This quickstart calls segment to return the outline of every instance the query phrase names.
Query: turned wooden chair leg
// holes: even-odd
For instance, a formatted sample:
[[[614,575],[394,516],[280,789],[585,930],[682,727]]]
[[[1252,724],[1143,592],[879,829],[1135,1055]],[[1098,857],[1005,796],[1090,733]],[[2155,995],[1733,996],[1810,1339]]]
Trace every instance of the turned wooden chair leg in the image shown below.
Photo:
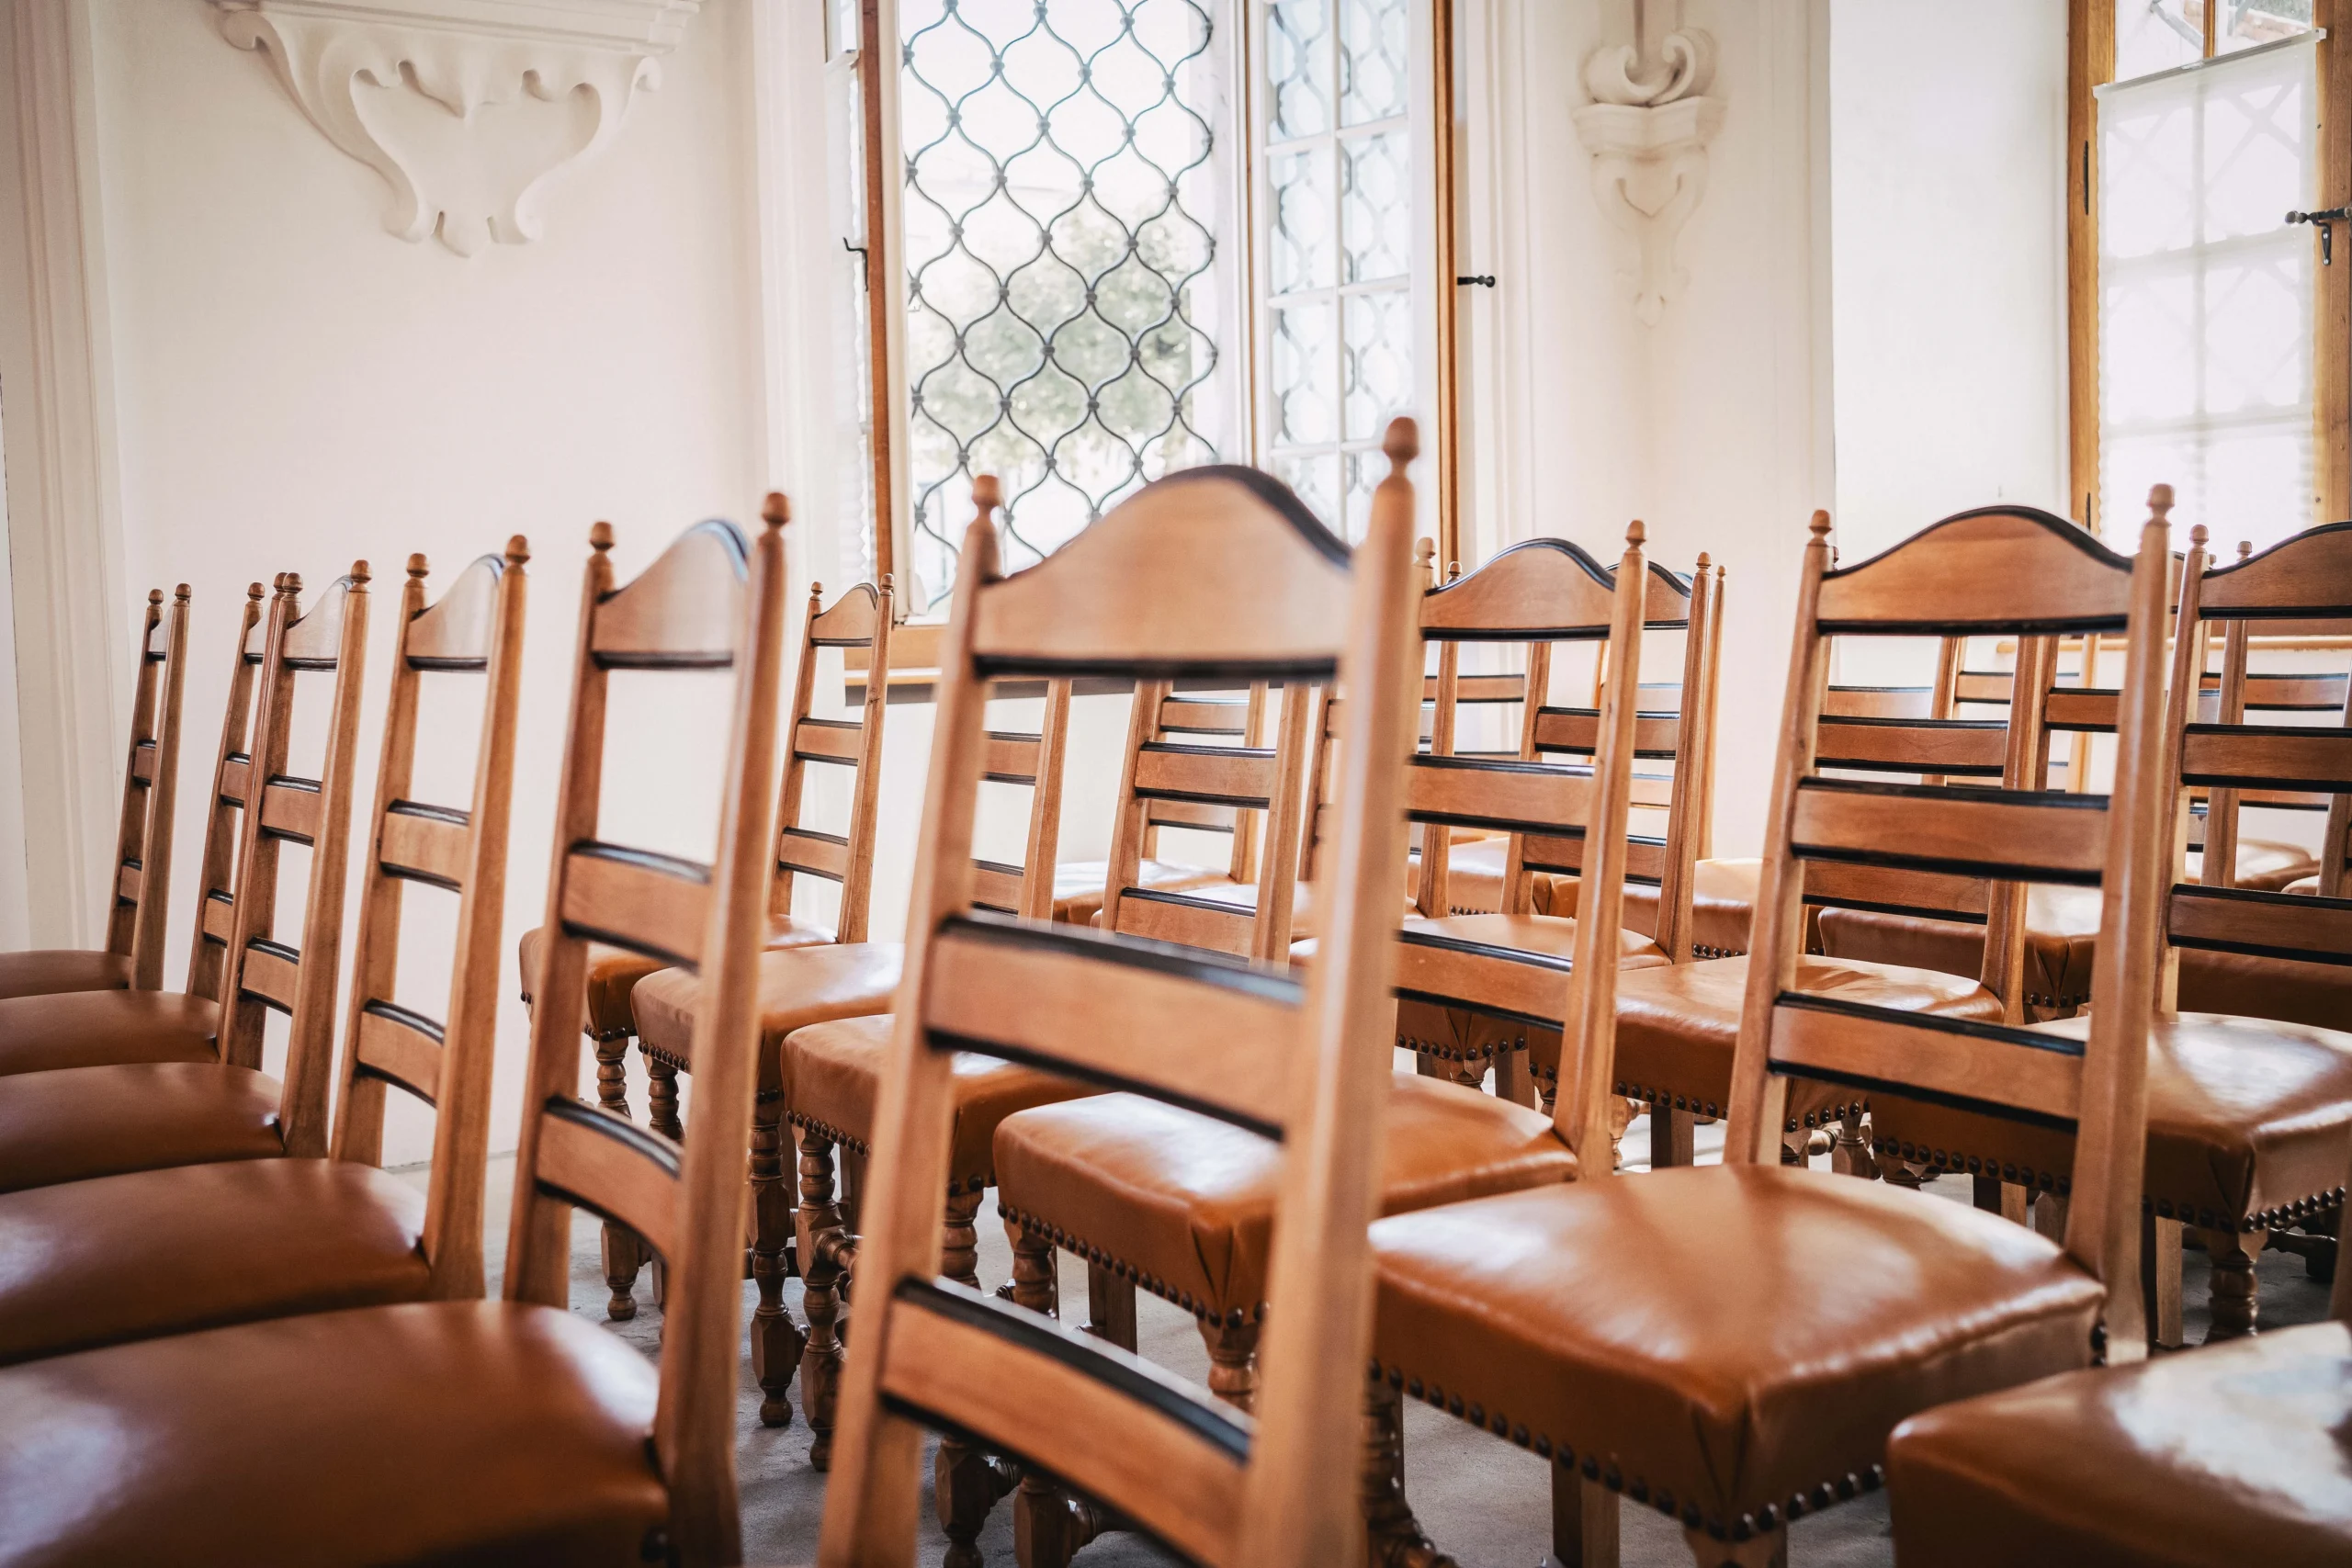
[[[1376,1365],[1367,1385],[1363,1427],[1363,1439],[1361,1482],[1370,1568],[1453,1568],[1452,1560],[1438,1551],[1420,1529],[1406,1498],[1404,1481],[1403,1410],[1400,1393],[1379,1374]]]
[[[2150,1348],[2178,1350],[2186,1343],[2183,1321],[2183,1222],[2150,1214],[2143,1217],[2141,1267]]]
[[[1088,1262],[1089,1311],[1088,1332],[1130,1352],[1137,1348],[1136,1294],[1135,1282],[1114,1272],[1098,1262]]]
[[[1695,1122],[1690,1112],[1661,1101],[1651,1104],[1648,1109],[1650,1126],[1650,1167],[1653,1171],[1695,1164]]]
[[[602,1260],[609,1294],[606,1309],[609,1321],[626,1321],[635,1317],[638,1308],[633,1293],[637,1274],[646,1258],[647,1249],[633,1230],[607,1220],[602,1227]],[[627,1095],[626,1057],[628,1036],[623,1034],[594,1037],[599,1105],[604,1110],[627,1121],[629,1117]]]
[[[1867,1135],[1863,1112],[1852,1111],[1841,1119],[1832,1154],[1832,1169],[1839,1173],[1852,1175],[1867,1179],[1876,1179],[1881,1173]]]
[[[649,1088],[649,1125],[655,1131],[682,1143],[684,1130],[680,1117],[679,1069],[673,1064],[662,1060],[644,1048],[640,1041],[640,1057],[647,1070]],[[667,1263],[656,1254],[649,1258],[653,1297],[657,1306],[667,1309]]]
[[[801,1407],[811,1432],[810,1465],[820,1472],[829,1469],[842,1351],[839,1332],[839,1271],[827,1258],[818,1239],[841,1230],[842,1222],[835,1191],[834,1146],[830,1137],[803,1127],[798,1132],[801,1201],[796,1217],[799,1255],[806,1260],[804,1306],[808,1326],[800,1355]]]
[[[751,1180],[754,1233],[750,1264],[759,1295],[750,1331],[753,1372],[763,1392],[760,1416],[764,1426],[782,1427],[790,1421],[788,1392],[804,1350],[806,1337],[783,1307],[783,1288],[795,1226],[794,1194],[785,1180],[780,1158],[782,1096],[762,1095],[753,1109],[751,1156]]]
[[[1747,1541],[1715,1540],[1702,1530],[1686,1529],[1686,1540],[1698,1568],[1787,1568],[1787,1531],[1783,1529],[1776,1529],[1751,1536]]]
[[[1517,1048],[1504,1048],[1495,1056],[1495,1092],[1498,1097],[1514,1103],[1532,1107],[1537,1100],[1532,1074],[1525,1050]]]
[[[934,1506],[941,1527],[951,1538],[944,1568],[980,1568],[982,1562],[975,1539],[991,1509],[1019,1481],[1018,1470],[1010,1461],[944,1434],[934,1457]],[[978,1289],[976,1220],[985,1194],[978,1186],[967,1192],[952,1193],[947,1199],[943,1224],[943,1276]],[[830,1422],[832,1389],[827,1389],[827,1415]],[[816,1272],[808,1274],[812,1289]]]
[[[1555,1465],[1551,1472],[1553,1526],[1552,1555],[1561,1568],[1618,1568],[1620,1559],[1621,1496],[1596,1481],[1586,1480],[1572,1468]]]
[[[1013,1503],[1016,1557],[1022,1568],[1064,1568],[1084,1540],[1082,1506],[1050,1477],[1026,1469],[1020,1478]],[[1051,1316],[1058,1316],[1057,1258],[1053,1243],[1043,1234],[1007,1224],[1013,1244],[1013,1304]],[[960,1561],[954,1554],[958,1545],[976,1540],[986,1509],[945,1525],[951,1540],[951,1562]],[[976,1546],[969,1562],[978,1562]]]
[[[2267,1242],[2266,1231],[2199,1230],[2211,1263],[2210,1293],[2211,1325],[2206,1342],[2212,1343],[2256,1334],[2257,1319],[2256,1261]]]
[[[1259,1325],[1254,1321],[1237,1322],[1230,1317],[1221,1325],[1202,1318],[1197,1324],[1211,1358],[1208,1384],[1212,1394],[1246,1412],[1253,1407],[1255,1384],[1255,1355],[1260,1335]]]
[[[943,1246],[942,1276],[978,1291],[979,1287],[978,1266],[977,1218],[986,1190],[977,1187],[967,1192],[954,1192],[947,1197],[943,1222]]]

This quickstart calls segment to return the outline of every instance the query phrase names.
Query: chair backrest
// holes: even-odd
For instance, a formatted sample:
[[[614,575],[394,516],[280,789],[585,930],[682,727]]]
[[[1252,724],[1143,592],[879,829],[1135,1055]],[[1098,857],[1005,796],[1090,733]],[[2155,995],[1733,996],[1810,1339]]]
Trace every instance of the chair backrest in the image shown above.
[[[2190,948],[2335,965],[2352,964],[2352,901],[2344,879],[2348,803],[2352,803],[2352,705],[2339,698],[2335,725],[2302,726],[2249,723],[2245,644],[2253,627],[2278,625],[2352,626],[2352,522],[2309,529],[2233,566],[2205,571],[2201,536],[2193,544],[2180,597],[2180,626],[2195,631],[2177,639],[2171,714],[2178,732],[2173,761],[2179,788],[2175,852],[2186,849],[2193,790],[2211,792],[2202,883],[2172,887],[2166,921],[2165,997],[2177,995],[2177,948]],[[2318,897],[2236,888],[2216,872],[2234,860],[2233,840],[2223,822],[2241,797],[2256,791],[2317,795],[2329,802]],[[2208,642],[2217,624],[2224,632],[2224,670],[2214,719],[2189,722],[2186,694],[2191,671],[2202,671]],[[2315,684],[2303,693],[2305,707],[2328,691]],[[2278,706],[2287,692],[2267,694]]]
[[[1442,592],[1475,584],[1493,571],[1485,599],[1423,605],[1421,636],[1449,649],[1463,640],[1532,631],[1530,690],[1541,695],[1549,643],[1606,637],[1611,651],[1599,708],[1592,710],[1534,709],[1578,721],[1560,749],[1592,756],[1590,767],[1444,753],[1416,754],[1408,762],[1405,788],[1408,818],[1425,827],[1420,912],[1443,914],[1442,867],[1431,877],[1430,844],[1449,826],[1476,823],[1509,833],[1511,872],[1503,913],[1529,912],[1521,866],[1559,866],[1589,879],[1606,869],[1613,883],[1587,882],[1592,897],[1621,900],[1629,863],[1659,880],[1658,842],[1628,836],[1635,757],[1675,748],[1674,716],[1640,713],[1640,635],[1661,607],[1679,611],[1682,585],[1648,569],[1638,521],[1628,530],[1626,549],[1613,575],[1575,547],[1534,550],[1520,545]],[[1410,926],[1400,933],[1396,985],[1398,996],[1446,1006],[1465,1006],[1548,1027],[1566,1025],[1564,975],[1598,962],[1615,969],[1619,954],[1585,953],[1581,918],[1572,957],[1493,946]],[[1695,643],[1707,622],[1704,567],[1693,612]],[[1441,706],[1437,739],[1450,739],[1450,717]]]
[[[504,1291],[508,1300],[567,1306],[571,1208],[583,1207],[628,1225],[666,1260],[668,1283],[654,1460],[671,1492],[672,1548],[695,1568],[741,1561],[733,1446],[737,1349],[741,1333],[741,1197],[746,1183],[758,1030],[757,974],[775,855],[775,810],[786,592],[783,497],[771,495],[756,546],[730,522],[707,521],[686,531],[629,584],[615,587],[608,524],[591,531],[543,926],[548,934],[536,987]],[[598,839],[607,689],[611,671],[731,671],[734,688],[716,863],[708,865]],[[702,992],[695,1011],[695,1136],[684,1146],[579,1099],[584,967],[592,940],[698,969]]]
[[[1472,573],[1423,595],[1419,635],[1438,649],[1437,699],[1429,756],[1417,759],[1410,784],[1414,819],[1424,826],[1417,908],[1425,915],[1447,914],[1450,845],[1435,827],[1483,827],[1510,832],[1501,911],[1524,914],[1532,906],[1535,872],[1578,875],[1591,844],[1582,814],[1507,829],[1504,817],[1479,818],[1466,797],[1501,789],[1548,757],[1597,758],[1602,732],[1601,709],[1553,705],[1548,699],[1555,645],[1573,641],[1598,641],[1605,689],[1618,685],[1618,663],[1639,665],[1639,649],[1623,649],[1612,636],[1616,581],[1611,571],[1568,540],[1539,538],[1514,545]],[[1638,712],[1632,758],[1674,762],[1672,777],[1628,776],[1634,805],[1666,810],[1665,831],[1632,840],[1631,878],[1661,888],[1660,943],[1678,962],[1688,960],[1694,869],[1709,812],[1713,703],[1710,699],[1720,627],[1720,574],[1702,554],[1690,580],[1645,562],[1641,629],[1686,632],[1681,682],[1626,689]],[[1521,737],[1516,761],[1465,755],[1455,748],[1461,686],[1460,652],[1469,643],[1520,643],[1526,649]],[[1430,793],[1455,797],[1446,804],[1420,799]]]
[[[130,988],[160,989],[168,902],[183,698],[189,588],[180,583],[168,614],[164,610],[162,591],[151,590],[142,620],[110,900],[106,951],[131,959]]]
[[[387,1088],[399,1088],[433,1107],[436,1116],[423,1242],[437,1298],[480,1297],[483,1290],[483,1188],[497,1012],[509,813],[519,695],[528,549],[516,535],[502,555],[482,556],[462,571],[437,603],[426,604],[426,558],[412,555],[400,606],[370,838],[367,840],[333,1145],[337,1159],[380,1164]],[[464,808],[411,799],[422,691],[426,675],[487,678],[471,797]],[[447,1001],[439,1021],[396,1003],[404,890],[413,883],[458,895]]]
[[[1733,1079],[1727,1162],[1777,1161],[1792,1075],[2077,1130],[2065,1252],[2109,1289],[2107,1343],[2111,1357],[2143,1352],[2137,1266],[2144,1133],[2146,1031],[2154,1013],[2158,850],[2167,794],[2160,775],[2169,489],[2158,486],[2137,559],[2117,556],[2075,525],[2043,513],[1994,509],[1955,515],[1852,569],[1827,570],[1826,514],[1817,513],[1800,582],[1797,624]],[[2131,633],[2122,693],[2116,789],[2110,796],[2024,788],[1946,787],[1822,777],[1818,771],[1825,641],[1830,636],[2018,636],[2020,685],[2034,692],[2056,636],[2114,630]],[[1812,871],[1825,864],[2001,878],[1995,919],[2019,920],[2028,882],[2100,886],[2103,908],[2087,1044],[2043,1032],[1893,1010],[1798,991],[1802,897]]]
[[[1182,689],[1158,682],[1159,701],[1146,709],[1155,716],[1149,731],[1131,735],[1131,744],[1227,746],[1252,749],[1262,747],[1269,690],[1262,682],[1241,690],[1193,687]],[[1154,859],[1161,853],[1161,829],[1170,828],[1223,835],[1230,840],[1227,874],[1235,883],[1249,883],[1256,877],[1261,813],[1246,807],[1196,800],[1154,798],[1144,807],[1140,856]],[[1147,694],[1139,687],[1136,702],[1142,707]]]
[[[808,874],[840,885],[835,936],[842,943],[866,941],[871,894],[894,591],[888,574],[880,584],[856,583],[826,609],[821,606],[822,584],[811,583],[789,725],[777,815],[778,836],[771,914],[789,913],[797,874]],[[854,720],[811,717],[820,649],[865,649],[869,660],[860,714]],[[851,807],[846,834],[825,832],[802,824],[810,763],[849,769]]]
[[[288,1018],[287,1069],[282,1088],[281,1125],[288,1154],[297,1157],[323,1157],[329,1149],[328,1105],[350,821],[369,600],[368,564],[361,560],[327,588],[306,614],[300,609],[299,574],[282,574],[271,608],[241,829],[233,930],[221,991],[220,1042],[223,1059],[241,1067],[261,1066],[266,1015],[275,1010]],[[319,778],[299,777],[287,772],[303,673],[333,674],[325,708],[325,747]],[[299,947],[276,936],[279,855],[287,841],[311,850]]]
[[[250,775],[250,741],[254,673],[261,666],[268,632],[264,621],[264,587],[253,582],[242,611],[211,791],[207,802],[205,836],[198,862],[198,899],[185,991],[189,995],[220,999],[226,956],[234,931],[236,859]]]
[[[1193,469],[1147,486],[1039,566],[1005,579],[984,519],[967,536],[949,635],[905,970],[865,1198],[857,1333],[849,1347],[819,1562],[830,1565],[910,1562],[914,1554],[922,1421],[956,1428],[1041,1465],[1202,1563],[1348,1562],[1364,1551],[1353,1465],[1369,1322],[1367,1240],[1390,1077],[1389,973],[1404,850],[1399,764],[1410,753],[1419,676],[1411,644],[1411,424],[1398,420],[1387,435],[1391,470],[1375,493],[1367,539],[1353,556],[1277,482],[1247,468]],[[967,859],[983,744],[979,699],[984,681],[1014,673],[1344,685],[1352,695],[1318,955],[1304,983],[1283,969],[1121,935],[972,914]],[[1270,1323],[1254,1421],[1119,1349],[939,1278],[939,1206],[953,1131],[952,1043],[1184,1105],[1283,1139]]]

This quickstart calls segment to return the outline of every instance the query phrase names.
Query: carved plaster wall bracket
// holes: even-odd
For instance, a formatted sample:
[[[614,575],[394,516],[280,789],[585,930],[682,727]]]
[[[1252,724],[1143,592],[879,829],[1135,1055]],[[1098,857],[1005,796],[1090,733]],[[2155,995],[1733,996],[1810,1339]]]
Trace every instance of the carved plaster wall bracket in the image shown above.
[[[637,93],[659,86],[661,57],[673,51],[701,0],[215,0],[222,33],[232,45],[262,52],[304,114],[338,150],[375,169],[392,191],[385,228],[412,243],[435,234],[455,254],[472,256],[487,243],[521,243],[541,237],[544,197],[558,175],[613,141]]]
[[[1676,263],[1678,237],[1704,194],[1708,144],[1722,126],[1724,104],[1706,94],[1713,78],[1715,48],[1708,33],[1680,28],[1679,0],[1636,0],[1637,42],[1602,47],[1587,61],[1582,78],[1594,101],[1575,111],[1573,118],[1592,162],[1592,187],[1600,210],[1635,241],[1638,259],[1634,306],[1637,318],[1650,326],[1660,321],[1666,302],[1688,285],[1688,273]]]

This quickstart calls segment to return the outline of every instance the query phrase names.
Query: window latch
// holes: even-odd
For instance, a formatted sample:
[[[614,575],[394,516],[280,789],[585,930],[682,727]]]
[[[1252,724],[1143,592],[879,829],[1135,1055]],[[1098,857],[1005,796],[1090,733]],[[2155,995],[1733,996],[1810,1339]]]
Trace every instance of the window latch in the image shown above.
[[[2290,223],[2310,223],[2318,226],[2321,241],[2321,259],[2323,266],[2331,265],[2333,228],[2335,222],[2352,221],[2352,207],[2339,207],[2334,209],[2313,211],[2289,211],[2284,221]]]
[[[1456,278],[1457,286],[1476,286],[1492,288],[1498,284],[1494,275],[1481,275],[1479,276],[1461,276]]]

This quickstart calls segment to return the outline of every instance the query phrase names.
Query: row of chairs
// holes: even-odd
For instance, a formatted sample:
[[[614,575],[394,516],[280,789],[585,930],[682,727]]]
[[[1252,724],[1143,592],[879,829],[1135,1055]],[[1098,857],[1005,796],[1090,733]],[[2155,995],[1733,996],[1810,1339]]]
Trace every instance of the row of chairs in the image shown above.
[[[343,848],[366,573],[303,616],[283,581],[249,657],[265,677],[251,752],[224,748],[215,793],[247,840],[227,906],[220,1051],[113,1023],[0,1031],[0,1148],[17,1201],[50,1209],[40,1260],[0,1280],[0,1320],[34,1325],[0,1396],[67,1441],[0,1458],[0,1517],[28,1521],[3,1561],[99,1561],[160,1531],[200,1556],[736,1561],[732,1430],[749,1179],[754,1369],[776,1407],[796,1367],[832,1480],[820,1561],[909,1560],[921,1425],[943,1428],[933,1489],[957,1562],[1008,1494],[1026,1562],[1060,1562],[1102,1529],[1143,1529],[1202,1562],[1295,1562],[1356,1553],[1430,1560],[1403,1496],[1398,1402],[1411,1393],[1555,1461],[1555,1552],[1607,1562],[1623,1495],[1675,1516],[1704,1561],[1770,1562],[1791,1519],[1879,1480],[1890,1427],[1918,1410],[2141,1350],[2140,1196],[2163,930],[2194,789],[2351,789],[2337,732],[2188,723],[2202,639],[2177,637],[2166,716],[2162,512],[2133,562],[2039,513],[1966,513],[1862,566],[1833,572],[1816,519],[1749,954],[1707,959],[1693,942],[1720,580],[1653,571],[1637,529],[1614,571],[1569,548],[1522,548],[1434,592],[1411,563],[1410,427],[1399,425],[1367,539],[1352,555],[1263,475],[1205,468],[1152,485],[1041,568],[1001,578],[985,481],[947,637],[909,944],[872,942],[847,894],[870,874],[888,585],[808,610],[799,693],[782,701],[781,503],[758,543],[706,524],[624,588],[593,537],[545,923],[525,942],[534,1018],[504,1304],[479,1303],[481,1180],[522,583],[520,543],[428,608],[413,562],[347,1013],[333,1162],[287,1129],[324,1127]],[[2047,793],[2040,702],[1996,725],[1995,784],[1980,784],[1983,721],[1841,722],[1825,649],[1840,636],[2020,638],[2015,690],[2041,691],[2057,637],[2125,635],[2113,794]],[[608,673],[730,669],[737,681],[717,861],[703,867],[598,837]],[[1899,1186],[1792,1168],[1831,1124],[1860,1169],[1864,1119],[1911,1102],[2066,1134],[2064,1241]],[[1138,687],[1108,858],[1083,920],[1054,855],[1069,693],[1091,680]],[[1449,646],[1580,641],[1609,649],[1592,709],[1554,709],[1532,673],[1516,753],[1466,753],[1450,728],[1469,682]],[[1983,914],[1984,972],[1975,978],[1807,953],[1806,901]],[[2090,1020],[2030,1024],[2019,986],[2030,882],[2101,887]],[[607,1282],[662,1260],[662,1374],[563,1314],[571,1206],[605,1217]],[[458,668],[491,676],[472,810],[409,802],[417,676]],[[420,880],[462,897],[447,1025],[390,1001],[401,886]],[[1391,1073],[1396,998],[1552,1039],[1552,1066],[1483,1095],[1464,1065],[1516,1056],[1513,1037]],[[578,1100],[582,1030],[696,1076],[693,1137],[657,1083],[651,1130]],[[2233,942],[2301,954],[2343,900],[2213,890]],[[1194,1312],[1212,1357],[1210,1397],[1134,1357],[1137,1288]],[[426,1202],[375,1173],[386,1082],[440,1111]],[[1263,823],[1218,886],[1149,886],[1151,832]],[[335,716],[321,780],[287,777],[284,739],[300,670],[334,671]],[[814,647],[868,648],[867,708],[854,726],[810,716]],[[232,1016],[277,1003],[297,1022],[283,1087],[227,1058]],[[990,781],[1032,792],[1022,865],[977,854],[978,796]],[[313,846],[302,949],[267,934],[279,840]],[[2221,592],[2245,615],[2316,614],[2309,557]],[[1498,833],[1498,910],[1455,912],[1456,832]],[[857,767],[850,835],[822,834],[800,812],[808,761]],[[972,1228],[989,1187],[1016,1235],[1010,1291],[978,1290]],[[1674,712],[1639,682],[1645,626],[1688,637]],[[789,877],[842,882],[836,928],[797,942]],[[1653,1173],[1612,1178],[1629,1094],[1653,1109]],[[1055,1324],[1057,1247],[1088,1260],[1087,1331]],[[1046,697],[1039,732],[990,730],[989,694],[1028,682]],[[106,1154],[104,1126],[134,1100],[173,1155]],[[1690,1167],[1687,1117],[1727,1115],[1726,1169]],[[781,1305],[788,1268],[808,1273],[805,1337]],[[205,1098],[233,1079],[266,1141]],[[95,1018],[163,994],[92,992],[74,1004]],[[780,1175],[783,1124],[800,1141],[799,1203]],[[841,1148],[865,1156],[854,1203],[831,1168]],[[1634,880],[1659,889],[1641,931]],[[2181,592],[2211,586],[2192,550]]]

